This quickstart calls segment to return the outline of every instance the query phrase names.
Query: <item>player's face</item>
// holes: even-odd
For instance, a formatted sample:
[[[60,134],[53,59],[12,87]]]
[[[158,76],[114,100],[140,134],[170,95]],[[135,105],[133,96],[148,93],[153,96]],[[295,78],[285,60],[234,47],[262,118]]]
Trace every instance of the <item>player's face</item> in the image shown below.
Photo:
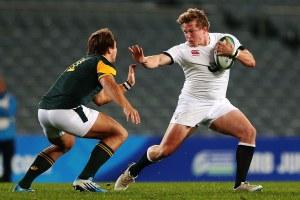
[[[204,46],[208,45],[208,32],[207,28],[201,28],[198,26],[196,21],[195,20],[188,23],[185,23],[181,25],[182,30],[184,34],[186,40],[189,44],[191,46],[200,46],[198,45]]]

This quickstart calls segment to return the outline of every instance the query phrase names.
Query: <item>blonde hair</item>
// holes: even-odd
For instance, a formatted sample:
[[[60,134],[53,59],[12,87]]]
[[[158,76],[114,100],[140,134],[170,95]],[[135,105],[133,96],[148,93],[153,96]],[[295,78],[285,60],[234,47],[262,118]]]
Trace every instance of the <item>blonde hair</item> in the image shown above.
[[[189,8],[188,10],[178,16],[177,22],[181,25],[185,23],[188,23],[192,21],[196,20],[198,26],[202,28],[207,27],[208,30],[210,25],[208,19],[208,18],[205,12],[202,10],[195,8]]]

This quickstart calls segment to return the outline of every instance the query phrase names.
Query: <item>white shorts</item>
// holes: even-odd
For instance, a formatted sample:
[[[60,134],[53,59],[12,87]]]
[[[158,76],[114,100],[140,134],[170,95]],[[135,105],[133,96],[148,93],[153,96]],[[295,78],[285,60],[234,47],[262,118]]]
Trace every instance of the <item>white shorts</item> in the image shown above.
[[[231,111],[239,109],[230,103],[230,102],[227,98],[211,101],[212,100],[202,101],[192,98],[180,97],[178,103],[178,104],[171,120],[170,123],[175,123],[193,127],[199,126],[201,124],[210,127],[211,123],[216,119],[222,116]]]
[[[67,132],[76,136],[83,137],[92,127],[96,120],[98,116],[99,112],[81,105],[79,107],[72,109],[58,109],[52,110],[38,109],[38,119],[43,129],[44,134],[49,138],[61,137],[63,131]]]

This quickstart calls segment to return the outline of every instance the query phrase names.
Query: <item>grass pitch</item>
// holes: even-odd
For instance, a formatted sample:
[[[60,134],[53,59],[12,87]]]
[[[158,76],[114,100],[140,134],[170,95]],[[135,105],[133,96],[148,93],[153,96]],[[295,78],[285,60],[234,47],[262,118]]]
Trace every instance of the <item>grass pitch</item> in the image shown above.
[[[264,191],[255,193],[241,192],[234,192],[232,189],[232,182],[152,182],[148,183],[138,183],[132,184],[128,190],[123,192],[115,192],[112,190],[113,184],[100,184],[104,188],[111,189],[108,193],[94,193],[73,191],[71,184],[48,184],[44,183],[40,184],[33,184],[33,188],[37,191],[33,193],[15,193],[11,192],[13,185],[10,183],[0,183],[0,199],[3,200],[11,199],[15,200],[19,199],[26,200],[53,200],[83,200],[87,199],[91,200],[95,199],[116,200],[160,200],[158,199],[167,200],[169,199],[174,200],[191,200],[195,199],[206,200],[284,200],[282,199],[291,200],[300,200],[300,182],[260,182],[264,187]]]

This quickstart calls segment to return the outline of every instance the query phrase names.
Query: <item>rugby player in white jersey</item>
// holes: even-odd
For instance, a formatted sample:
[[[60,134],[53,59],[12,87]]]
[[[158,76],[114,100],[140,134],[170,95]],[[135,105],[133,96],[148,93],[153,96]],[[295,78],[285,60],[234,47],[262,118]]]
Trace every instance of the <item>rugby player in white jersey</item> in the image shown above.
[[[209,22],[204,10],[194,9],[189,9],[178,17],[177,21],[180,25],[185,37],[186,42],[175,46],[160,54],[149,56],[144,56],[143,49],[138,45],[128,47],[135,61],[142,64],[146,68],[153,69],[165,65],[176,63],[182,67],[185,75],[185,81],[178,102],[177,106],[169,125],[161,142],[159,145],[150,146],[138,162],[132,164],[120,175],[115,184],[115,190],[119,191],[127,189],[129,184],[133,182],[143,168],[164,158],[172,154],[192,132],[196,129],[199,124],[203,124],[216,131],[226,135],[231,135],[239,140],[236,152],[236,157],[237,163],[234,190],[253,191],[262,191],[262,185],[250,185],[246,180],[249,167],[254,153],[256,136],[256,130],[244,114],[239,109],[232,105],[226,97],[226,92],[228,84],[230,70],[214,71],[209,67],[213,61],[213,51],[216,48],[220,55],[231,56],[242,63],[245,67],[254,68],[256,64],[253,55],[245,48],[240,43],[237,38],[231,35],[234,39],[235,46],[217,41],[227,34],[209,32]]]

